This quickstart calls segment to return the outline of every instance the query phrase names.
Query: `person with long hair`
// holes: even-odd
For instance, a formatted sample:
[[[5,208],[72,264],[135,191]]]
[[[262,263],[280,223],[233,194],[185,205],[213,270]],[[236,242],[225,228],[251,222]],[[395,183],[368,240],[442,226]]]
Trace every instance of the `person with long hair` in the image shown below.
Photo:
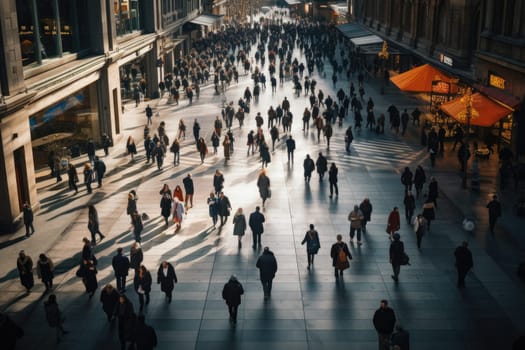
[[[143,264],[139,268],[137,273],[134,278],[134,287],[137,294],[139,298],[140,310],[142,311],[144,307],[144,304],[149,304],[150,300],[150,295],[152,282],[152,278],[150,273]]]

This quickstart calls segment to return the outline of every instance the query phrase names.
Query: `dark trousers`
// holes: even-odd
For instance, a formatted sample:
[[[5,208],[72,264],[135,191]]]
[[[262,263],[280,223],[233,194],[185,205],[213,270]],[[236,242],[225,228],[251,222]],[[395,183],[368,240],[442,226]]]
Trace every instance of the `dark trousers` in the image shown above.
[[[268,279],[270,280],[261,280],[265,297],[269,297],[271,295],[272,283],[272,279]]]
[[[256,248],[258,244],[260,248],[261,246],[261,234],[259,233],[254,233],[252,234],[253,244],[253,248]]]
[[[384,334],[378,333],[378,349],[381,350],[389,350],[390,348],[390,344],[391,334]]]
[[[43,282],[46,288],[46,290],[51,290],[53,285],[53,280],[51,279],[47,280],[44,281],[43,279]]]
[[[414,208],[405,207],[405,213],[406,219],[408,224],[411,224],[413,215],[414,213]]]
[[[398,281],[397,280],[400,272],[400,265],[398,264],[392,264],[393,271],[394,275],[392,276],[394,276],[394,280]]]
[[[338,186],[336,182],[330,182],[330,195],[332,196],[335,188],[335,194],[338,195]]]
[[[85,183],[86,187],[88,193],[92,193],[91,183],[89,182],[87,182]]]
[[[489,215],[489,225],[490,231],[493,235],[494,233],[494,229],[497,221],[497,217],[496,217]]]
[[[416,233],[417,245],[418,248],[421,248],[421,243],[423,235],[419,233]]]
[[[291,159],[292,164],[294,160],[294,155],[293,151],[288,151],[288,161],[289,163]]]
[[[465,279],[467,274],[469,270],[468,268],[460,266],[456,266],[458,276],[457,277],[457,286],[460,287],[465,287]]]
[[[31,222],[29,223],[25,223],[26,233],[27,237],[30,233],[31,234],[35,232],[34,226],[33,228],[33,223]],[[31,232],[28,230],[31,229]]]
[[[116,276],[116,280],[117,290],[121,292],[125,290],[126,280],[126,276]]]
[[[236,322],[237,318],[238,309],[238,305],[229,305],[228,303],[228,308],[230,319],[231,320],[235,322]]]
[[[145,301],[147,305],[148,303],[149,305],[150,298],[149,293],[143,293],[145,294],[139,293],[138,294],[140,309],[143,309],[144,303]]]
[[[74,189],[76,193],[77,191],[78,193],[78,188],[76,184],[74,179],[69,179],[68,184],[69,184],[69,188],[70,190]]]
[[[314,260],[315,254],[312,254],[307,252],[308,263],[308,267],[309,266],[314,264]]]
[[[352,228],[351,226],[350,231],[350,240],[353,240],[354,236],[357,230],[357,239],[359,243],[361,240],[361,233],[362,229],[360,228]]]

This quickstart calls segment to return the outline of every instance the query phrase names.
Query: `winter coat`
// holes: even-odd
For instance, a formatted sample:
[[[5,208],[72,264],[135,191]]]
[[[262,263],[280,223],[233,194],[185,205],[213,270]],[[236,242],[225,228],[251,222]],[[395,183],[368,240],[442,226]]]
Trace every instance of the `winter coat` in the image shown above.
[[[26,289],[31,289],[34,285],[34,278],[32,270],[33,266],[33,264],[32,259],[28,256],[26,255],[24,259],[17,258],[17,267],[19,272],[21,283]]]
[[[348,218],[349,222],[350,221],[351,228],[358,229],[360,229],[362,225],[362,221],[364,218],[364,217],[363,213],[359,210],[353,210],[349,213]]]
[[[184,206],[182,202],[174,202],[173,207],[173,221],[177,223],[181,223],[183,219],[183,215],[185,211]]]
[[[399,212],[397,211],[391,211],[388,218],[386,233],[392,234],[396,232],[400,229],[400,219]]]
[[[428,221],[431,221],[435,219],[435,207],[433,202],[432,201],[428,201],[423,204],[422,214],[424,218]]]
[[[220,192],[224,186],[224,177],[221,173],[220,175],[214,175],[213,182],[214,190],[215,188],[216,192]]]
[[[233,234],[238,236],[242,236],[245,234],[246,226],[246,220],[244,214],[235,214],[233,218],[234,227],[233,232]]]
[[[32,223],[34,219],[34,215],[32,209],[29,207],[24,206],[23,209],[23,218],[24,224],[28,225]]]
[[[270,180],[268,176],[264,175],[260,175],[257,181],[257,185],[259,190],[260,196],[263,200],[269,198],[270,196]]]
[[[338,265],[339,251],[342,249],[345,253],[348,259],[352,260],[352,256],[350,252],[346,243],[344,242],[337,242],[332,245],[330,255],[332,259],[332,266],[336,267]]]
[[[359,208],[363,214],[363,219],[366,223],[367,222],[371,221],[371,215],[373,208],[370,202],[366,202],[364,201],[360,204]]]
[[[130,253],[130,267],[134,269],[134,270],[138,270],[143,260],[143,252],[141,248],[140,247],[136,249],[131,248]]]
[[[175,283],[177,283],[178,282],[176,274],[173,266],[169,263],[168,264],[167,271],[167,275],[165,276],[163,272],[163,270],[162,263],[158,270],[157,277],[157,282],[161,287],[161,291],[166,293],[170,293],[173,291]]]
[[[149,326],[144,323],[140,323],[140,320],[134,331],[134,337],[136,348],[138,350],[153,350],[157,345],[157,336],[155,331],[153,327]]]
[[[96,276],[97,272],[97,270],[93,263],[88,263],[84,269],[84,273],[83,280],[84,283],[86,288],[86,292],[94,292],[98,287],[98,281]]]
[[[228,306],[237,306],[241,304],[241,297],[244,293],[244,289],[240,282],[236,280],[231,280],[225,284],[222,292],[222,296]]]
[[[114,270],[115,276],[119,277],[128,275],[128,271],[130,267],[130,263],[129,259],[121,254],[118,254],[112,258],[112,266]]]
[[[228,197],[224,196],[221,199],[219,196],[218,205],[218,211],[220,216],[228,216],[230,215],[231,205],[229,200]]]
[[[315,165],[314,161],[310,158],[308,158],[304,160],[303,164],[304,172],[304,176],[311,176],[311,174],[315,169]]]
[[[194,192],[194,185],[193,181],[191,177],[188,176],[183,179],[183,184],[186,194],[193,194]]]
[[[151,275],[149,271],[148,271],[141,277],[140,278],[139,273],[136,274],[134,278],[134,288],[137,293],[139,292],[139,287],[141,287],[145,294],[149,294],[151,291],[152,279]]]
[[[403,242],[399,241],[393,241],[390,246],[389,251],[390,261],[392,265],[400,265],[404,255],[404,246]]]
[[[317,172],[322,175],[323,174],[327,171],[327,161],[325,157],[323,156],[319,156],[316,162]]]
[[[393,332],[396,321],[396,317],[393,309],[388,307],[384,308],[380,308],[374,313],[373,322],[374,326],[376,330],[379,334],[390,334]]]
[[[127,209],[127,215],[131,215],[132,214],[136,211],[137,211],[137,205],[136,203],[137,201],[135,197],[131,198],[128,198]]]
[[[119,302],[117,305],[118,327],[119,334],[119,338],[124,340],[129,341],[134,339],[134,335],[136,320],[136,315],[134,312],[133,305],[128,299],[122,304]]]
[[[54,272],[54,266],[52,260],[48,258],[44,261],[40,259],[37,262],[37,274],[39,278],[41,278],[42,282],[46,282],[51,281],[54,277],[53,270]]]
[[[255,234],[262,234],[264,231],[263,223],[265,222],[265,218],[263,214],[257,211],[252,213],[251,212],[249,219],[249,225],[254,235]]]
[[[160,203],[161,213],[162,216],[167,218],[171,215],[172,203],[171,193],[168,197],[168,195],[163,196]]]
[[[416,204],[415,203],[415,199],[413,195],[410,196],[406,195],[404,199],[404,204],[407,209],[411,210],[415,209]]]
[[[278,268],[276,259],[275,258],[274,253],[268,250],[265,250],[262,255],[258,259],[256,265],[260,272],[260,281],[269,281],[274,278]]]
[[[107,313],[114,315],[116,313],[117,305],[119,301],[119,294],[116,289],[112,288],[110,293],[108,290],[104,288],[101,292],[100,297],[100,302],[102,303],[102,307],[104,312]]]
[[[473,266],[473,260],[472,255],[470,251],[467,247],[461,246],[460,246],[455,250],[454,254],[456,259],[456,263],[455,264],[457,268],[465,269],[466,270],[470,270]]]
[[[214,217],[218,216],[218,200],[216,197],[212,198],[211,197],[207,199],[207,201],[209,208],[209,215],[210,217]]]

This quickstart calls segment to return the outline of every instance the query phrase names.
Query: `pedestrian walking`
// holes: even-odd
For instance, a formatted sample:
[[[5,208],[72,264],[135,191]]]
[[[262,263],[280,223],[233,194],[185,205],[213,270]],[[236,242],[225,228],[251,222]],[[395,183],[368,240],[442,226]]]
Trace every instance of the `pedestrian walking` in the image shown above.
[[[259,145],[260,156],[261,158],[262,168],[264,168],[268,166],[268,165],[271,161],[271,157],[269,149],[269,147],[266,142],[267,141],[262,140],[262,141]]]
[[[77,184],[79,180],[78,177],[77,171],[75,167],[72,163],[69,163],[67,172],[68,176],[68,180],[69,190],[75,190],[75,194],[79,193],[78,192],[78,188]]]
[[[117,306],[118,327],[118,331],[119,339],[121,350],[125,350],[128,342],[131,343],[128,348],[132,349],[134,348],[133,344],[135,327],[136,319],[136,315],[133,308],[133,304],[129,300],[125,294],[121,294],[119,298],[119,302]]]
[[[265,203],[267,199],[271,197],[270,180],[268,176],[266,174],[266,169],[262,169],[258,177],[257,184],[257,185],[261,199],[262,199],[262,207],[265,208]]]
[[[315,170],[315,165],[314,161],[310,158],[309,154],[307,154],[305,159],[303,163],[304,173],[304,177],[306,182],[309,183],[310,181],[312,172]]]
[[[494,234],[494,230],[496,223],[502,212],[501,208],[501,204],[499,200],[498,199],[497,195],[493,195],[491,201],[485,206],[488,210],[489,218],[489,226],[490,232],[493,236]]]
[[[25,236],[27,238],[35,232],[34,225],[33,227],[34,215],[32,209],[28,202],[25,202],[23,206],[23,219],[26,231]]]
[[[473,259],[471,251],[468,248],[468,241],[463,241],[461,246],[457,247],[454,253],[456,262],[455,263],[456,268],[457,272],[457,288],[465,288],[465,279],[467,274],[473,267]]]
[[[193,206],[194,184],[191,173],[187,173],[189,174],[183,179],[183,184],[185,192],[185,198],[184,203],[186,210],[193,207]],[[190,204],[190,206],[188,206],[188,201]]]
[[[324,175],[328,169],[327,166],[327,161],[325,157],[323,155],[321,151],[316,161],[316,168],[319,175],[319,181],[321,181],[322,182]]]
[[[131,161],[135,160],[134,159],[134,155],[137,154],[137,151],[135,142],[133,137],[131,136],[129,136],[127,140],[126,145],[127,154],[131,156]]]
[[[21,250],[17,259],[17,268],[19,272],[19,275],[22,286],[26,287],[26,292],[29,294],[34,285],[33,262],[31,258],[27,255],[26,255],[24,250]]]
[[[265,247],[262,254],[258,259],[256,265],[259,270],[260,274],[260,279],[263,287],[264,297],[265,301],[271,297],[272,283],[278,268],[277,261],[275,257],[273,252],[270,251],[269,247]]]
[[[96,235],[97,233],[100,237],[100,241],[101,241],[106,237],[100,232],[99,223],[98,212],[93,204],[90,204],[88,208],[88,230],[90,231],[92,240],[91,241],[92,245],[96,245]]]
[[[218,200],[215,196],[214,192],[210,192],[210,194],[207,200],[207,202],[209,209],[209,215],[212,219],[214,229],[216,225],[218,220]]]
[[[100,301],[102,305],[103,310],[106,315],[108,322],[113,322],[116,316],[117,306],[119,302],[119,293],[111,284],[107,284],[102,290],[100,296]]]
[[[44,284],[46,288],[45,293],[51,291],[53,286],[54,270],[54,265],[51,259],[42,253],[39,256],[37,263],[37,274]]]
[[[414,212],[416,204],[415,203],[415,199],[410,190],[406,190],[403,202],[405,207],[405,215],[408,226],[412,224],[412,219]]]
[[[361,220],[362,228],[362,232],[365,233],[366,231],[366,224],[371,221],[371,212],[372,214],[373,207],[369,199],[370,198],[364,198],[362,202],[360,203],[359,208],[361,211],[363,215],[363,219]]]
[[[96,174],[97,179],[98,187],[102,187],[102,180],[105,174],[106,170],[106,166],[104,162],[97,156],[95,156],[94,159],[94,170]]]
[[[117,288],[120,293],[124,293],[126,285],[126,280],[130,266],[129,258],[123,255],[123,250],[120,246],[117,250],[117,254],[113,257],[112,261],[112,265],[115,275]]]
[[[287,154],[288,158],[288,162],[289,164],[291,160],[292,165],[294,161],[294,151],[296,147],[296,145],[295,141],[292,137],[292,135],[289,135],[288,139],[286,140]]]
[[[375,328],[378,335],[378,340],[379,350],[390,350],[390,342],[391,338],[396,322],[396,318],[394,310],[388,306],[388,300],[381,300],[380,308],[375,311],[373,318],[373,323]]]
[[[176,227],[175,229],[176,231],[180,229],[183,219],[185,211],[185,209],[183,204],[176,196],[173,201],[173,221]]]
[[[225,193],[221,191],[218,200],[218,208],[221,224],[221,228],[226,223],[231,211],[231,204],[228,197],[223,194]]]
[[[335,163],[332,163],[329,170],[328,174],[330,187],[330,193],[329,198],[333,198],[334,188],[335,190],[335,195],[338,196],[338,168],[337,168]]]
[[[132,220],[133,232],[135,241],[140,243],[141,241],[141,234],[144,228],[142,218],[138,211],[136,211],[132,214],[131,218]]]
[[[223,143],[222,141],[224,155],[225,161],[228,161],[230,158],[230,142],[229,138],[227,134],[224,135]]]
[[[238,248],[242,248],[242,238],[245,234],[246,228],[247,227],[246,220],[245,216],[244,216],[242,208],[238,208],[233,218],[233,235],[237,236],[238,238]]]
[[[184,201],[184,195],[182,189],[179,185],[176,185],[173,194],[173,199],[178,199],[180,202]]]
[[[414,222],[414,231],[416,236],[418,249],[422,248],[421,247],[421,242],[423,237],[427,231],[428,228],[426,219],[425,218],[422,214],[418,214]]]
[[[200,133],[200,129],[201,129],[200,125],[197,119],[195,119],[193,126],[193,135],[196,143],[198,143]]]
[[[345,133],[345,149],[347,153],[350,153],[350,146],[353,141],[354,138],[351,125],[350,127],[349,125]]]
[[[94,173],[90,163],[88,162],[89,163],[85,163],[83,172],[84,176],[84,183],[86,187],[88,194],[91,194],[92,192],[91,184],[92,184]]]
[[[130,250],[130,268],[134,268],[135,276],[138,272],[143,260],[143,252],[139,242],[134,242],[131,247]]]
[[[245,293],[242,284],[238,280],[235,275],[231,275],[230,280],[223,286],[222,296],[226,303],[228,307],[230,322],[235,323],[237,322],[237,318],[238,308],[241,303],[241,296]]]
[[[166,297],[168,303],[171,303],[172,299],[172,293],[175,285],[178,281],[173,265],[167,261],[163,261],[160,265],[157,274],[157,284],[160,284],[161,291],[165,293]]]
[[[400,228],[400,219],[399,214],[398,207],[394,207],[392,211],[390,213],[388,217],[387,226],[386,231],[389,235],[390,240],[394,239],[393,238],[393,234],[397,232]]]
[[[439,194],[438,187],[438,183],[435,177],[431,177],[428,187],[428,200],[433,202],[436,209],[438,207],[437,204],[437,199]]]
[[[426,175],[424,170],[421,165],[418,165],[415,171],[414,178],[414,186],[416,190],[416,198],[419,199],[421,193],[423,188],[423,186],[426,181]]]
[[[334,275],[337,280],[339,276],[343,277],[343,271],[350,267],[349,260],[351,260],[352,256],[345,242],[342,241],[342,235],[338,234],[336,237],[337,242],[333,244],[331,248],[330,255],[332,259],[332,264],[334,268]]]
[[[321,246],[320,245],[319,235],[315,228],[313,224],[309,224],[309,229],[306,233],[301,243],[303,246],[306,242],[306,248],[308,264],[308,270],[312,267],[314,263],[314,258],[317,254]]]
[[[140,265],[138,271],[135,275],[134,280],[134,288],[137,294],[139,299],[140,311],[142,311],[144,307],[144,304],[148,305],[150,301],[150,295],[152,282],[152,278],[150,273],[144,265]]]
[[[108,135],[105,133],[103,133],[101,139],[102,144],[105,156],[107,157],[109,153],[109,147],[111,146],[112,142]]]
[[[225,180],[223,175],[220,171],[219,169],[216,169],[213,179],[213,185],[215,192],[215,193],[218,197],[220,193],[224,187],[224,182]]]
[[[164,193],[161,199],[160,204],[161,211],[161,215],[164,219],[166,227],[167,226],[169,226],[169,216],[171,215],[172,209],[172,204],[173,200],[170,192],[167,193]]]
[[[54,294],[50,294],[47,300],[44,304],[45,315],[49,326],[56,329],[56,335],[57,343],[61,343],[61,337],[68,333],[63,327],[64,322],[65,318],[60,309],[57,302],[56,295]]]
[[[174,164],[175,166],[179,164],[180,164],[180,144],[178,139],[175,139],[170,147],[170,153],[171,151],[174,155]]]
[[[413,175],[409,168],[410,167],[405,167],[405,169],[401,176],[401,182],[405,187],[405,191],[411,191],[413,182]]]
[[[126,212],[130,217],[131,219],[132,214],[136,212],[137,210],[137,205],[138,197],[136,196],[136,192],[133,190],[128,193],[127,206]]]
[[[390,262],[392,266],[393,272],[392,279],[397,283],[400,271],[400,266],[404,264],[404,260],[406,255],[404,249],[404,244],[400,239],[400,235],[396,232],[393,236],[393,241],[390,246],[389,252],[389,256]]]
[[[98,286],[97,274],[98,272],[96,268],[95,260],[91,259],[92,260],[88,260],[84,266],[83,275],[83,282],[90,299],[92,298]]]
[[[249,225],[252,232],[252,237],[253,241],[252,248],[255,249],[258,247],[261,248],[261,236],[264,232],[264,228],[263,224],[265,221],[265,217],[260,211],[260,207],[256,205],[255,212],[251,213],[249,219]]]
[[[150,326],[145,323],[145,314],[139,314],[137,318],[137,324],[134,330],[134,342],[137,350],[153,350],[157,345],[157,336],[154,328]]]
[[[203,137],[200,137],[197,142],[197,150],[198,150],[201,161],[201,164],[204,163],[204,160],[208,152],[207,146]]]
[[[145,109],[145,113],[147,118],[147,125],[151,125],[153,124],[152,121],[153,112],[152,108],[148,104]]]
[[[425,219],[427,224],[427,231],[430,231],[431,222],[435,219],[435,204],[427,197],[423,205],[422,210],[422,215]]]
[[[364,216],[358,205],[355,205],[353,210],[349,213],[348,217],[348,221],[350,221],[350,244],[353,244],[353,239],[356,232],[357,234],[357,243],[358,245],[362,245],[361,236],[362,227],[362,223],[364,219]]]

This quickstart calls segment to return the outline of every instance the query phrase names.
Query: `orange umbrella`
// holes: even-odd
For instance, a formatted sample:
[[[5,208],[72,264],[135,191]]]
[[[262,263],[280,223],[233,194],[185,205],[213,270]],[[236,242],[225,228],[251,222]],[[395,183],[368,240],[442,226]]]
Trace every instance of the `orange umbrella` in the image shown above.
[[[428,64],[423,65],[415,68],[391,78],[390,80],[399,88],[403,91],[414,92],[424,92],[429,93],[431,92],[444,94],[449,93],[448,89],[450,83],[450,93],[457,93],[457,85],[452,81],[456,80],[448,76],[436,68]],[[436,80],[445,83],[443,83],[433,84]]]
[[[483,95],[479,93],[472,94],[473,101],[472,106],[475,112],[473,114],[476,116],[471,118],[471,125],[475,125],[484,127],[488,127],[493,125],[500,120],[513,112],[514,111],[502,105]],[[464,103],[461,98],[457,98],[448,102],[444,103],[439,108],[448,115],[462,123],[467,123],[463,116],[464,116],[466,108]]]

